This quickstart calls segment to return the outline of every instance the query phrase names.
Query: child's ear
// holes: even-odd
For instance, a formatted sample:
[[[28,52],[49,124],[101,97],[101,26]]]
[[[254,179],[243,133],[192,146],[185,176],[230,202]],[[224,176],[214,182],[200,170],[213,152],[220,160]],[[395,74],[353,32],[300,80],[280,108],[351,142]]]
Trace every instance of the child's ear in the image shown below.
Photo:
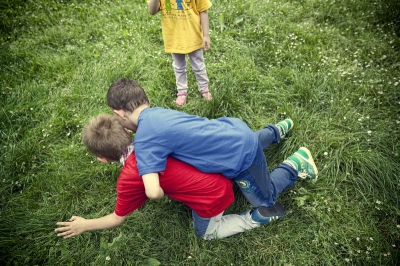
[[[124,119],[125,121],[126,117],[125,111],[120,109],[121,110],[114,110],[112,111],[123,119]]]
[[[108,159],[107,159],[103,157],[97,157],[97,160],[103,163],[108,164],[109,163]]]

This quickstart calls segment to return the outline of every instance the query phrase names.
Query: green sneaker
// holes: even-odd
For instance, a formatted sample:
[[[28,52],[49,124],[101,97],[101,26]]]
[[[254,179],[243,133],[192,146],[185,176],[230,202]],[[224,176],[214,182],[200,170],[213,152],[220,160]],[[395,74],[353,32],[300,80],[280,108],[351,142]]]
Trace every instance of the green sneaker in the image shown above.
[[[290,119],[286,119],[284,120],[279,122],[275,125],[278,127],[280,134],[280,138],[282,139],[286,137],[289,131],[293,128],[294,124],[294,122]]]
[[[316,181],[318,177],[318,170],[310,152],[307,148],[303,147],[302,147],[291,156],[283,162],[291,165],[296,169],[298,170],[298,177],[305,179],[307,178],[313,181]]]

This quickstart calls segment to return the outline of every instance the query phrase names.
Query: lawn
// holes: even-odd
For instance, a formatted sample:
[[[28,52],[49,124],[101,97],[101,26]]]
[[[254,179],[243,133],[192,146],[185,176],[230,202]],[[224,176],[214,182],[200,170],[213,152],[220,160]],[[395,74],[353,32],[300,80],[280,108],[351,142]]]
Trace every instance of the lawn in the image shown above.
[[[0,2],[1,65],[0,160],[0,262],[4,265],[345,265],[395,265],[400,259],[400,177],[398,173],[400,160],[400,2],[395,0],[263,0],[259,1],[215,0],[209,12],[210,22],[211,50],[204,53],[214,100],[210,102],[201,100],[193,73],[188,69],[190,91],[187,105],[178,109],[174,103],[176,92],[171,56],[164,51],[159,14],[152,16],[148,14],[146,0],[84,0],[15,0]],[[194,235],[190,211],[186,207],[165,197],[160,200],[147,202],[143,207],[131,214],[122,226],[108,230],[87,232],[72,239],[57,238],[55,231],[56,222],[68,220],[73,214],[92,219],[113,212],[116,197],[115,186],[120,168],[118,164],[105,165],[97,162],[81,142],[81,130],[90,118],[100,113],[110,113],[105,98],[110,83],[121,77],[134,78],[145,88],[153,106],[159,106],[211,118],[226,116],[241,118],[254,130],[289,117],[295,121],[295,127],[288,139],[268,149],[265,156],[271,169],[302,146],[309,147],[321,172],[317,182],[299,181],[278,198],[288,212],[283,219],[226,239],[211,241],[201,240]],[[236,200],[225,213],[238,213],[251,208],[235,186]]]

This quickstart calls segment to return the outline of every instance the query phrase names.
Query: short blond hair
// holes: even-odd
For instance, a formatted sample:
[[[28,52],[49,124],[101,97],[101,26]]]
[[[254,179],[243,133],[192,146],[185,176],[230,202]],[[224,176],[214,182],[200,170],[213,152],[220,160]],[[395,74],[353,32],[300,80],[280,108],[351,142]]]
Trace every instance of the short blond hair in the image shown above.
[[[83,128],[82,135],[82,139],[87,148],[92,152],[95,156],[105,158],[111,161],[118,161],[128,145],[132,142],[130,135],[126,132],[124,128],[118,119],[118,118],[112,115],[104,114],[100,114],[90,120],[88,124]]]

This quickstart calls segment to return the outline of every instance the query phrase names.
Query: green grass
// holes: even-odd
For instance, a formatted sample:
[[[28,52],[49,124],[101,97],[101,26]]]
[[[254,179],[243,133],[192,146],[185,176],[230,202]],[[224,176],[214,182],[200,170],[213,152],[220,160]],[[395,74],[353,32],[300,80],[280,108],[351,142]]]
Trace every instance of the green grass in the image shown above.
[[[115,201],[115,183],[120,169],[118,165],[102,165],[86,150],[81,140],[81,129],[93,115],[108,111],[105,98],[109,85],[120,76],[137,79],[147,91],[153,105],[174,109],[175,88],[171,56],[164,53],[159,15],[154,17],[147,13],[146,2],[141,0],[91,1],[28,1],[16,0],[0,2],[1,65],[0,158],[0,261],[8,265],[296,265],[395,265],[400,259],[399,163],[400,141],[400,4],[394,0],[344,0],[262,1],[214,0],[210,11],[211,51],[204,53],[214,99],[211,103],[203,101],[197,92],[193,74],[189,71],[190,90],[187,105],[179,109],[189,113],[214,118],[224,116],[239,117],[255,130],[290,116],[296,124],[290,138],[266,151],[268,163],[272,168],[303,145],[310,149],[320,170],[320,178],[315,184],[300,180],[278,198],[287,210],[287,216],[282,220],[230,238],[208,242],[197,238],[192,228],[190,212],[187,208],[166,198],[149,202],[142,208],[130,215],[122,226],[110,230],[87,232],[73,239],[59,239],[53,231],[56,222],[69,219],[73,215],[93,218],[112,213]],[[251,207],[235,188],[236,200],[226,213],[239,213]]]

